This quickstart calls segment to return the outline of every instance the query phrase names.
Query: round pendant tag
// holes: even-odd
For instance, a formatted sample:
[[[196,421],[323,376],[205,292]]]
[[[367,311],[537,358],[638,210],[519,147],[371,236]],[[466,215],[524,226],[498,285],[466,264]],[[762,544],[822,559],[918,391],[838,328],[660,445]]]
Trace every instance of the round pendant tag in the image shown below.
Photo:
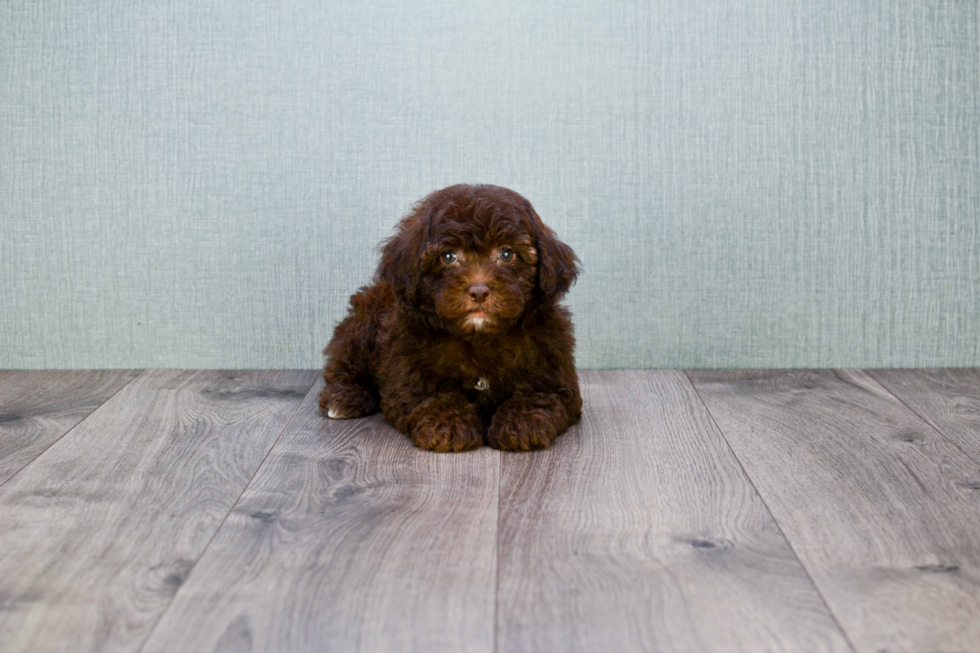
[[[474,386],[476,390],[482,391],[487,390],[489,386],[488,380],[484,377],[480,377],[476,385]]]

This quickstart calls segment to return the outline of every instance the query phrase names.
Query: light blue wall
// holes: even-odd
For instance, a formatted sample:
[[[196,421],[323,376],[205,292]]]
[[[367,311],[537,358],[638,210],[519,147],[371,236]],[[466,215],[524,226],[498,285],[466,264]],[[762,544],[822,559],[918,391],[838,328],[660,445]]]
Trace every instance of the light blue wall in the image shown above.
[[[584,261],[584,275],[567,300],[576,315],[580,367],[980,365],[980,38],[977,0],[720,0],[433,2],[390,0],[311,3],[304,0],[135,1],[5,0],[0,15],[0,367],[315,367],[349,294],[368,279],[376,262],[376,245],[416,198],[456,181],[508,185],[526,196]]]

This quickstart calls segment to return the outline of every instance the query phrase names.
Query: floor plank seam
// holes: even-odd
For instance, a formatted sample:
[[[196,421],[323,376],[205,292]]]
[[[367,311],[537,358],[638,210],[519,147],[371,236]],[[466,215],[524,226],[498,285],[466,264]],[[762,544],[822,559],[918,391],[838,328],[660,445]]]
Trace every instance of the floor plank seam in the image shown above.
[[[180,586],[170,599],[166,608],[162,610],[140,645],[136,650],[136,653],[141,653],[152,637],[157,627],[174,603],[181,590],[186,587],[194,570],[204,557],[228,518],[254,480],[279,441],[311,392],[313,391],[320,377],[316,377],[303,399],[299,401],[297,407],[285,423],[280,432],[244,487],[238,497],[231,505],[228,511],[195,561]]]
[[[902,405],[912,413],[918,417],[946,441],[951,444],[968,458],[978,464],[980,464],[980,459],[961,447],[955,439],[950,437],[940,429],[937,425],[914,409],[880,379],[875,375],[873,370],[864,370],[869,376]]]
[[[787,536],[777,518],[770,508],[766,500],[745,468],[742,462],[732,447],[727,437],[707,405],[689,374],[689,370],[683,370],[684,374],[710,419],[715,426],[745,477],[757,495],[776,526],[781,536],[811,583],[848,646],[853,653],[857,653],[858,649],[854,645],[847,632],[843,627],[833,609],[829,604],[820,588],[813,578],[811,573],[798,554],[791,540]]]
[[[77,423],[67,430],[60,436],[54,440],[28,462],[8,477],[0,482],[0,488],[31,465],[60,441],[89,419],[120,392],[142,376],[147,370],[138,370],[138,373],[109,396]]]

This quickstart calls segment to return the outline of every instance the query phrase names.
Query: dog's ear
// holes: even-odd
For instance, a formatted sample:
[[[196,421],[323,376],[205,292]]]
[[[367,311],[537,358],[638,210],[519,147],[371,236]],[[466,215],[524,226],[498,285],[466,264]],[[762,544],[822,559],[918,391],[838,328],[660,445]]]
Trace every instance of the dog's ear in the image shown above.
[[[579,261],[572,248],[559,240],[551,229],[547,227],[534,211],[531,216],[538,260],[537,287],[539,297],[547,301],[557,301],[566,293],[577,278],[579,272],[578,265]]]
[[[422,206],[418,205],[397,224],[395,235],[384,241],[381,259],[375,276],[388,285],[400,299],[413,306],[417,303],[421,271],[420,270],[425,221]]]

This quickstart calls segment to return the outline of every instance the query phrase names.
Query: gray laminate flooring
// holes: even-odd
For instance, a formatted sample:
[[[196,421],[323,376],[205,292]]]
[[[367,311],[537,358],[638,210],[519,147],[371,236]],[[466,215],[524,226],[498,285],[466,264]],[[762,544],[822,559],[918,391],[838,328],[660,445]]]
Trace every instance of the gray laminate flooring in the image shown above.
[[[317,412],[317,371],[0,371],[0,653],[46,651],[413,651],[656,652],[845,651],[871,653],[980,651],[980,371],[944,370],[648,371],[581,371],[584,419],[545,452],[503,453],[486,448],[460,455],[418,451],[378,415],[358,420],[328,421]]]

